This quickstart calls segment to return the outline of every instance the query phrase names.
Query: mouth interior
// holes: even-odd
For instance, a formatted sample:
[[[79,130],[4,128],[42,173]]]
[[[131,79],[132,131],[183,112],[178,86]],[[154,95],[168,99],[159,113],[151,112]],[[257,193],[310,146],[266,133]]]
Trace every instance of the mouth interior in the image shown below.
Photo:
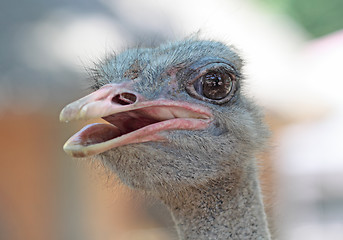
[[[180,107],[170,106],[165,106],[161,107],[157,106],[147,107],[124,112],[117,113],[112,115],[101,117],[108,123],[99,123],[91,124],[85,127],[79,132],[78,141],[81,145],[86,146],[102,143],[122,136],[134,132],[147,130],[146,134],[150,134],[148,130],[152,131],[158,128],[158,131],[167,130],[171,128],[169,123],[168,127],[164,127],[164,123],[179,119],[205,120],[209,118],[203,114]]]

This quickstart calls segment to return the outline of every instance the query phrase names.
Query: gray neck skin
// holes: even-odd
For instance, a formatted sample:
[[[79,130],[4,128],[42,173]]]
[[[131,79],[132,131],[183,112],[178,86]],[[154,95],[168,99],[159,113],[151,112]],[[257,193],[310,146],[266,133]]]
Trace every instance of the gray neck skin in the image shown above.
[[[172,195],[162,197],[162,199],[169,208],[175,221],[180,239],[185,240],[203,240],[240,239],[270,239],[259,187],[257,178],[252,177],[237,185],[233,186],[232,180],[228,179],[220,179],[206,184],[208,185],[197,188],[192,187],[183,192]]]

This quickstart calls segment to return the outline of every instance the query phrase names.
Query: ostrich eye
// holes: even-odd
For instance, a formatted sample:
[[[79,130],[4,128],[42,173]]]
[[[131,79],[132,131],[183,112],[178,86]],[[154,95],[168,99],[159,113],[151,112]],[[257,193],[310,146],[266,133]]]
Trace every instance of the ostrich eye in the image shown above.
[[[218,72],[208,72],[202,76],[194,83],[194,87],[197,93],[204,96],[205,97],[214,100],[219,100],[225,98],[230,92],[232,88],[233,82],[229,74]]]
[[[197,69],[192,68],[192,72],[189,76],[185,86],[187,93],[191,96],[197,99],[207,102],[220,105],[229,102],[232,97],[234,96],[237,89],[238,88],[237,73],[235,69],[226,63],[221,63],[215,62],[196,68]]]

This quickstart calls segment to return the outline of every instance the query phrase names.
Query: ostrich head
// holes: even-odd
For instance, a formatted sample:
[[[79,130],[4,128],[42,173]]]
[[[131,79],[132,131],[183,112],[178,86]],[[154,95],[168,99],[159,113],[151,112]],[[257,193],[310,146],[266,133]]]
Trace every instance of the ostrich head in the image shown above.
[[[108,59],[97,66],[95,74],[94,92],[89,95],[70,104],[63,109],[60,116],[61,121],[80,119],[103,118],[109,124],[94,124],[87,126],[70,138],[64,146],[66,152],[75,157],[86,157],[95,155],[128,186],[148,191],[162,193],[181,190],[223,177],[230,177],[235,181],[239,181],[240,173],[249,171],[252,157],[263,145],[267,131],[261,120],[261,114],[257,107],[241,93],[242,79],[242,61],[232,48],[218,42],[194,40],[186,40],[164,44],[155,48],[144,48],[130,49]]]

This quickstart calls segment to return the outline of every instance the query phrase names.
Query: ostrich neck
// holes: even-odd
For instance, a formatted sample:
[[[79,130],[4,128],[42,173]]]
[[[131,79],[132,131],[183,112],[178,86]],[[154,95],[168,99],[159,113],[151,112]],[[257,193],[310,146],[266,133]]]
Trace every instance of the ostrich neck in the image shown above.
[[[184,240],[239,239],[270,239],[258,182],[257,178],[250,176],[251,180],[247,179],[234,187],[231,179],[221,179],[207,183],[205,186],[191,187],[179,193],[162,197],[162,199],[171,211],[177,228],[180,239]]]

